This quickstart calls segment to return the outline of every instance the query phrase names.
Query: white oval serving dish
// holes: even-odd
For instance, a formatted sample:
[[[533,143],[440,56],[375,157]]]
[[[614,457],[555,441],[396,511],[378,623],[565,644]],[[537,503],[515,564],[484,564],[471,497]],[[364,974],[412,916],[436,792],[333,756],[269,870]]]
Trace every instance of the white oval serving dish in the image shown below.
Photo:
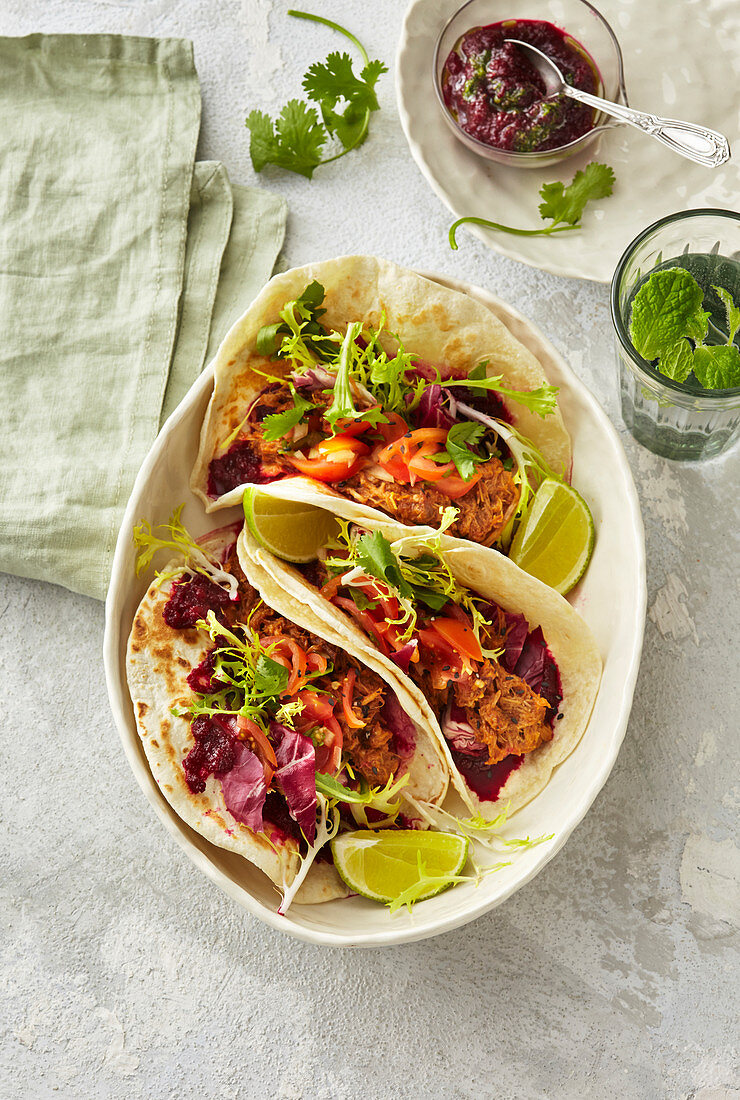
[[[531,879],[553,857],[588,810],[609,775],[626,730],[640,660],[646,605],[644,536],[635,486],[617,433],[600,406],[555,349],[529,321],[487,291],[433,274],[426,276],[474,296],[492,310],[541,361],[551,381],[560,386],[560,404],[574,444],[573,482],[590,504],[598,533],[594,555],[585,577],[570,600],[592,627],[605,667],[596,703],[584,736],[572,755],[555,771],[546,789],[512,818],[507,831],[512,836],[555,834],[552,840],[513,856],[511,866],[485,877],[477,887],[465,882],[436,897],[391,916],[387,908],[358,897],[312,906],[293,905],[284,918],[276,913],[279,897],[271,882],[243,858],[212,845],[188,827],[173,811],[154,782],[138,737],[125,671],[126,644],[135,612],[151,577],[135,578],[132,528],[143,517],[155,524],[166,521],[175,507],[185,501],[184,522],[195,535],[239,517],[236,509],[208,517],[189,489],[189,477],[197,450],[201,423],[213,384],[213,367],[207,368],[163,427],[137,477],[118,538],[106,608],[104,659],[109,697],[126,756],[141,787],[162,823],[200,870],[246,910],[273,927],[310,943],[338,946],[384,946],[422,939],[459,927],[500,904]]]

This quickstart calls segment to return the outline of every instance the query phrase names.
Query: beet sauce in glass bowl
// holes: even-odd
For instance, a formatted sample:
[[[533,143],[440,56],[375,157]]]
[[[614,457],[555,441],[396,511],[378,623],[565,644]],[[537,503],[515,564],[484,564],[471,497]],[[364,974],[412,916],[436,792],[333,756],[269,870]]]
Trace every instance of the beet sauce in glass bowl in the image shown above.
[[[617,122],[561,94],[548,97],[545,86],[527,51],[505,40],[514,38],[531,44],[553,60],[571,85],[618,102],[627,103],[621,52],[613,30],[587,0],[477,0],[467,0],[444,25],[437,39],[433,64],[434,89],[446,123],[461,143],[485,159],[516,167],[545,167],[581,151]]]
[[[506,39],[513,38],[530,43],[554,61],[570,85],[596,95],[600,82],[593,62],[582,47],[552,23],[530,20],[514,20],[473,28],[464,34],[447,57],[442,74],[442,91],[446,106],[464,131],[481,142],[506,151],[531,152],[556,149],[576,140],[593,128],[596,114],[592,108],[568,98],[562,93],[548,97],[544,81],[525,51]]]

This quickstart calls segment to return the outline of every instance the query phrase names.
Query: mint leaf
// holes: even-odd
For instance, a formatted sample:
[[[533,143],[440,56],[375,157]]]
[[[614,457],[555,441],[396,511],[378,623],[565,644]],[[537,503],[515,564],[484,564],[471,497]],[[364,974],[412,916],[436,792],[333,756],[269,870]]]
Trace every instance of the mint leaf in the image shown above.
[[[660,357],[659,364],[660,372],[678,382],[684,382],[693,369],[693,361],[694,353],[687,339],[682,339]]]
[[[321,162],[321,151],[326,141],[326,134],[319,122],[317,112],[299,100],[291,99],[283,108],[275,124],[264,112],[252,111],[245,122],[251,133],[250,154],[255,170],[259,172],[268,164],[273,164],[311,179],[315,169]]]
[[[589,201],[606,197],[612,194],[615,178],[613,170],[609,166],[592,161],[583,169],[576,173],[571,183],[566,188],[562,182],[545,183],[539,191],[543,201],[538,207],[542,219],[551,219],[554,224],[566,223],[575,226],[580,220],[586,205]]]
[[[476,466],[486,461],[488,456],[477,454],[469,449],[469,445],[475,445],[486,431],[485,426],[471,421],[465,421],[455,424],[450,428],[446,442],[446,451],[450,461],[454,463],[462,479],[468,481],[472,478],[475,472]]]
[[[270,442],[284,438],[289,431],[301,422],[307,412],[315,408],[315,404],[297,393],[291,385],[294,407],[281,413],[272,414],[264,418],[263,425],[263,437],[265,441]]]
[[[734,343],[728,345],[706,346],[697,347],[694,353],[693,364],[694,373],[702,386],[707,389],[726,389],[740,387],[740,351]]]
[[[689,335],[691,331],[700,332],[706,313],[701,309],[703,296],[700,286],[689,272],[681,267],[654,272],[641,287],[633,301],[629,329],[632,342],[639,354],[649,362],[668,352],[682,338]]]
[[[736,333],[740,327],[740,309],[735,303],[730,293],[725,288],[714,286],[712,287],[722,302],[725,308],[728,328],[729,332],[727,343],[732,344]]]

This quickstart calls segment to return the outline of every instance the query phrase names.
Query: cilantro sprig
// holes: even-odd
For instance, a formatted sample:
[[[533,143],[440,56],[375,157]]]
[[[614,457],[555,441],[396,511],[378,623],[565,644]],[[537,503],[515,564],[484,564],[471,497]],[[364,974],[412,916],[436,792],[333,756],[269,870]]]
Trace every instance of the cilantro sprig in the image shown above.
[[[559,181],[543,184],[539,192],[542,201],[538,207],[541,218],[550,224],[536,229],[524,229],[508,226],[488,219],[470,216],[460,218],[449,228],[449,246],[456,251],[458,247],[455,233],[462,224],[473,224],[519,236],[546,236],[581,228],[581,220],[585,207],[589,201],[607,197],[612,194],[615,178],[613,170],[609,166],[591,161],[584,169],[578,171],[568,186]]]
[[[343,35],[358,49],[364,64],[359,76],[354,73],[349,53],[331,52],[323,63],[313,63],[304,75],[303,88],[309,100],[319,106],[321,121],[316,109],[297,99],[289,99],[274,122],[264,111],[252,110],[245,121],[250,133],[250,154],[254,168],[258,173],[271,164],[311,179],[316,168],[339,159],[364,142],[367,136],[371,114],[379,109],[375,87],[380,76],[389,70],[382,61],[370,60],[363,45],[349,30],[330,20],[308,12],[289,10],[288,15],[325,25]],[[341,151],[326,157],[321,156],[325,146],[334,137],[342,147]]]
[[[724,308],[728,333],[725,343],[710,345],[705,343],[709,329],[710,312],[703,308],[704,295],[700,286],[690,272],[680,266],[653,273],[639,289],[633,301],[629,326],[630,337],[637,352],[646,360],[654,363],[661,373],[679,383],[685,382],[692,373],[702,387],[708,389],[725,389],[740,386],[740,350],[733,341],[740,326],[740,309],[724,287],[712,286]]]

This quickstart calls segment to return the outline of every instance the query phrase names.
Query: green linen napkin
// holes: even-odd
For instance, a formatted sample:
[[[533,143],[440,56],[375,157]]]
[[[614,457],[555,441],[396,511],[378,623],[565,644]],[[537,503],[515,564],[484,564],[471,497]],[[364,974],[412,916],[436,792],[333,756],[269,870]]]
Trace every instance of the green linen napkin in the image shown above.
[[[286,212],[283,200],[254,189],[231,187],[225,168],[217,162],[194,163],[200,119],[200,91],[189,41],[102,36],[32,36],[0,39],[0,109],[4,123],[0,137],[0,320],[3,336],[0,346],[0,570],[51,581],[99,598],[105,596],[118,526],[134,477],[159,428],[215,350],[223,335],[270,275],[283,238]]]

